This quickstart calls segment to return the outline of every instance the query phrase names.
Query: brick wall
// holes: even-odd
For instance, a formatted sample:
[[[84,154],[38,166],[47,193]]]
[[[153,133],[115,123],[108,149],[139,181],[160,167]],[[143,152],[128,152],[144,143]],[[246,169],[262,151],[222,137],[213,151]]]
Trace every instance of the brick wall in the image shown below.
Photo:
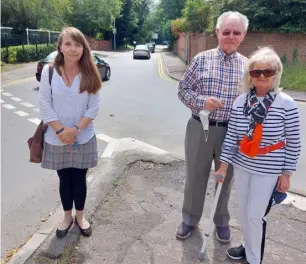
[[[94,50],[98,50],[111,51],[112,49],[112,42],[111,40],[105,41],[107,40],[97,40],[88,36],[85,36],[89,44],[91,49]]]
[[[306,34],[278,33],[251,32],[249,32],[244,40],[238,50],[242,55],[249,56],[259,46],[264,46],[271,45],[281,57],[285,55],[290,63],[292,60],[292,55],[295,48],[298,50],[298,59],[302,62],[306,62]],[[184,32],[174,44],[174,52],[178,54],[183,60],[189,62],[197,54],[202,51],[214,48],[218,45],[218,41],[215,35],[210,35],[206,33],[190,33],[189,43],[190,47],[189,54],[188,58],[186,58],[186,37]]]

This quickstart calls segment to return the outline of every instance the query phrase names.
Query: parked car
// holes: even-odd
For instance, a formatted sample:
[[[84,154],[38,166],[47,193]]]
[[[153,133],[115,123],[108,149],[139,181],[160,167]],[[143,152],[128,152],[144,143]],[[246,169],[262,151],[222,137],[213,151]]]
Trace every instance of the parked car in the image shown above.
[[[155,53],[155,45],[154,45],[151,43],[146,43],[146,45],[147,45],[149,50],[151,53]]]
[[[101,78],[101,79],[106,81],[110,79],[111,75],[111,69],[108,63],[107,63],[96,54],[97,53],[91,52],[92,57],[99,71]],[[57,51],[53,51],[55,52],[50,53],[47,57],[39,61],[37,65],[36,78],[39,83],[41,78],[41,73],[44,66],[49,63],[53,61],[54,61],[55,58],[57,54]]]
[[[147,45],[137,45],[134,50],[133,53],[133,59],[142,58],[150,59],[151,58],[151,54]]]
[[[165,46],[169,45],[169,42],[168,41],[164,41],[163,40],[162,45],[167,45]]]

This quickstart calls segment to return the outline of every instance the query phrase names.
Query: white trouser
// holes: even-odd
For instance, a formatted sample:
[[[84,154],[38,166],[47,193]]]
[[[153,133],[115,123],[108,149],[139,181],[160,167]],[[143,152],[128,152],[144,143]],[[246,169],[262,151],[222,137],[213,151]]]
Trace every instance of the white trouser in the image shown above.
[[[234,177],[240,214],[240,219],[244,237],[244,245],[246,252],[247,261],[251,264],[260,264],[263,258],[266,226],[265,218],[271,207],[271,197],[277,181],[278,177],[260,175],[246,171],[234,165]]]

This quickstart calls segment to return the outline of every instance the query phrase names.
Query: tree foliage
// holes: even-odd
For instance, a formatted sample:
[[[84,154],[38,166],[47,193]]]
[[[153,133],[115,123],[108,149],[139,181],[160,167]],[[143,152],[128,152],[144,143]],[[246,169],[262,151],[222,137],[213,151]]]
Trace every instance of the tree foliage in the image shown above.
[[[289,32],[299,32],[306,33],[306,0],[275,0],[271,1],[261,0],[233,0],[231,1],[223,1],[222,6],[219,10],[220,14],[225,11],[233,10],[237,10],[245,15],[249,18],[250,25],[249,29],[252,31],[266,31]]]
[[[188,31],[195,32],[202,32],[208,29],[211,21],[211,11],[212,7],[208,2],[201,0],[187,0],[185,6],[185,7],[182,12],[184,18],[186,22],[186,27]]]
[[[1,25],[3,26],[20,28],[21,29],[29,28],[33,29],[40,28],[47,28],[55,30],[60,30],[65,22],[65,13],[69,11],[70,5],[69,7],[70,0],[6,0],[1,0]]]

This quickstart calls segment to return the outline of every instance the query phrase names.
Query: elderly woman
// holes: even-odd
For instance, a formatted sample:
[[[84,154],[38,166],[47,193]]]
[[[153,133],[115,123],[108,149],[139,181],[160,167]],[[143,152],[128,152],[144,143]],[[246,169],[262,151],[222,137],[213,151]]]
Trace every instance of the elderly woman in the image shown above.
[[[276,191],[284,193],[288,191],[290,184],[290,177],[295,170],[301,148],[300,139],[300,126],[299,113],[295,101],[288,95],[280,91],[279,87],[282,71],[282,64],[279,57],[274,50],[268,47],[256,50],[249,59],[242,83],[244,92],[234,101],[227,133],[222,149],[220,168],[213,175],[221,175],[223,182],[229,163],[233,164],[235,181],[244,241],[243,245],[230,249],[226,252],[231,259],[241,259],[246,258],[249,264],[258,264],[262,262],[265,242],[266,223],[265,218],[271,207],[273,195]]]

